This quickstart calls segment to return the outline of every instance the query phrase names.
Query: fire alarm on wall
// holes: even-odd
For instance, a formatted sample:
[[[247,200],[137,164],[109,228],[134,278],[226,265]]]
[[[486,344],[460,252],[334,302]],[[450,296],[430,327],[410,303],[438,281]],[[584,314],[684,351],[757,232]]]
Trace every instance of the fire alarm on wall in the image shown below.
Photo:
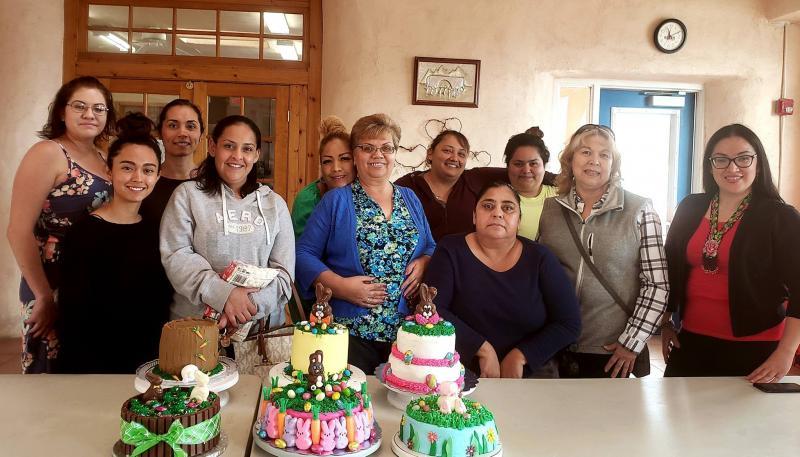
[[[793,109],[794,99],[782,98],[777,100],[776,105],[776,114],[781,115],[793,115]]]

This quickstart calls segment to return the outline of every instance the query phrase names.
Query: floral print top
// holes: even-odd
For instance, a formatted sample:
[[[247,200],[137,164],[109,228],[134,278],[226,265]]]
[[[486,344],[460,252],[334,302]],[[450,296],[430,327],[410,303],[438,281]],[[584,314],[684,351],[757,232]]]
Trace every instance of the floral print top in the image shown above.
[[[405,316],[397,311],[402,292],[400,287],[405,278],[405,270],[420,239],[420,234],[398,189],[393,184],[393,207],[390,220],[387,220],[378,204],[368,196],[357,179],[352,185],[356,223],[356,242],[360,262],[366,275],[375,277],[378,281],[387,285],[388,298],[383,304],[371,309],[369,313],[353,318],[336,318],[349,327],[351,334],[367,340],[391,342],[395,340],[397,328]]]
[[[34,235],[38,243],[40,255],[49,282],[54,288],[58,283],[58,266],[60,259],[61,243],[72,225],[109,200],[110,196],[111,183],[103,178],[89,172],[73,161],[64,146],[59,144],[67,160],[68,165],[67,178],[64,182],[52,189],[43,204],[42,210],[34,228]],[[19,298],[24,302],[35,299],[23,277]]]

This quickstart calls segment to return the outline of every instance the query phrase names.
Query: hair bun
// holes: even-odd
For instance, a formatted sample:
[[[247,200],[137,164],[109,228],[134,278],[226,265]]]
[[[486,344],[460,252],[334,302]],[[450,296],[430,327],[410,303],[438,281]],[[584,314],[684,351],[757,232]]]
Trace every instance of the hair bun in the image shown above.
[[[327,135],[335,134],[348,133],[346,128],[343,122],[339,117],[335,116],[328,116],[321,120],[319,128],[319,133],[322,138],[329,136]]]
[[[117,136],[118,138],[143,137],[152,137],[152,133],[156,125],[146,116],[140,112],[131,112],[121,119],[117,121],[117,127],[118,131]]]
[[[544,135],[544,133],[538,126],[535,126],[528,128],[524,133],[532,135],[537,137],[541,139],[543,139]]]

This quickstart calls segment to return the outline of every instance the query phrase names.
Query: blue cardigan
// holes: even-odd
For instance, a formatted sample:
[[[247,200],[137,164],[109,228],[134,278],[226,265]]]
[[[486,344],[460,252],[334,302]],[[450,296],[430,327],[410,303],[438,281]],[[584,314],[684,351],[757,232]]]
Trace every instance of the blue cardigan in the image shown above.
[[[359,259],[356,237],[356,218],[351,185],[327,191],[308,220],[305,230],[296,245],[296,278],[300,293],[306,298],[314,298],[314,282],[322,272],[329,270],[343,277],[359,276],[366,275]],[[412,255],[412,261],[424,255],[432,255],[435,246],[426,217],[420,202],[412,190],[404,187],[395,186],[406,204],[420,237]],[[334,297],[330,303],[336,316],[352,318],[369,313],[368,309],[353,304],[347,301]],[[399,313],[408,314],[409,310],[405,297],[401,297],[398,307]]]

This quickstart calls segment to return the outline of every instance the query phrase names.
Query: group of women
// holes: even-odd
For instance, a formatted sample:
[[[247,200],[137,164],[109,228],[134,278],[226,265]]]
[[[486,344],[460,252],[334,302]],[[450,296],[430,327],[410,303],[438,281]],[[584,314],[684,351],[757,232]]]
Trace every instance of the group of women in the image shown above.
[[[752,382],[776,382],[790,370],[800,341],[800,307],[791,300],[800,288],[800,246],[792,235],[800,229],[800,215],[777,194],[762,143],[752,131],[737,123],[720,129],[710,138],[703,160],[704,193],[688,196],[677,210],[664,247],[660,221],[649,200],[622,188],[621,159],[611,128],[590,123],[576,130],[560,156],[561,173],[556,177],[544,170],[551,156],[538,129],[511,136],[503,153],[507,168],[465,168],[471,147],[461,132],[445,130],[433,140],[427,152],[428,169],[390,181],[402,129],[386,114],[364,116],[348,131],[337,117],[323,120],[319,153],[321,177],[298,193],[291,216],[283,199],[256,180],[254,165],[260,155],[260,130],[248,117],[228,116],[217,123],[208,141],[208,158],[194,171],[192,157],[205,128],[200,110],[185,99],[165,105],[156,130],[163,144],[163,161],[148,118],[133,113],[116,123],[111,95],[95,78],[77,78],[58,91],[40,141],[25,155],[15,179],[8,235],[23,276],[20,294],[25,313],[23,366],[26,372],[129,372],[155,355],[158,329],[168,318],[200,316],[208,309],[220,313],[220,326],[233,328],[263,318],[270,325],[282,324],[295,273],[301,295],[310,300],[318,282],[330,288],[336,319],[350,327],[350,362],[369,373],[387,359],[399,324],[412,312],[421,282],[437,288],[438,312],[457,327],[456,346],[468,368],[485,377],[624,377],[649,373],[648,339],[661,331],[668,376],[746,376]],[[278,276],[263,289],[237,287],[219,277],[232,260],[278,269]],[[99,145],[113,136],[106,153]]]

